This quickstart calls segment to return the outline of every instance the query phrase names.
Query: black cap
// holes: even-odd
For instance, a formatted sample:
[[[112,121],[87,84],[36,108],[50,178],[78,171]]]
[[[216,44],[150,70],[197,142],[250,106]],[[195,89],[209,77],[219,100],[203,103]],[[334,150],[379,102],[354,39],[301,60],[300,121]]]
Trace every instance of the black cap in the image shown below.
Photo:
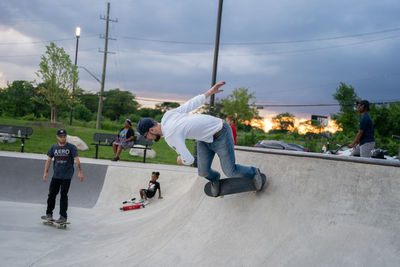
[[[369,101],[365,100],[360,100],[362,101],[358,101],[357,104],[361,105],[365,105],[364,106],[368,111],[369,109]]]
[[[137,125],[136,127],[141,136],[148,132],[150,128],[152,128],[155,124],[153,119],[149,118],[145,118],[141,120],[140,120]]]
[[[62,129],[59,129],[57,132],[57,134],[58,136],[63,135],[67,135],[67,134],[66,130]]]

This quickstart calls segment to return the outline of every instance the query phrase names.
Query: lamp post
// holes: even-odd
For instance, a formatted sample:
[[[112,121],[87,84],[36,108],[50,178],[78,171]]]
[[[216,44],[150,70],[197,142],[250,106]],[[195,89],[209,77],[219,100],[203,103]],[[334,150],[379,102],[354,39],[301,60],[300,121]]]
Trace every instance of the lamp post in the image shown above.
[[[75,30],[76,42],[75,61],[75,66],[77,66],[78,47],[79,43],[79,38],[81,33],[81,29],[78,25]],[[70,113],[70,125],[72,125],[73,107],[73,102],[75,90],[76,80],[74,75],[73,85],[72,96],[71,108]]]

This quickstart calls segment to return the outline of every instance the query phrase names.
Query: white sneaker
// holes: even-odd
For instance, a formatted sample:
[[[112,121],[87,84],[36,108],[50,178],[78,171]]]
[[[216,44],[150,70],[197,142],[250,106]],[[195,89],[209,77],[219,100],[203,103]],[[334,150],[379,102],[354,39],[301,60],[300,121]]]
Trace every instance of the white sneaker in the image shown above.
[[[145,205],[149,204],[149,201],[148,200],[144,200],[143,204]]]

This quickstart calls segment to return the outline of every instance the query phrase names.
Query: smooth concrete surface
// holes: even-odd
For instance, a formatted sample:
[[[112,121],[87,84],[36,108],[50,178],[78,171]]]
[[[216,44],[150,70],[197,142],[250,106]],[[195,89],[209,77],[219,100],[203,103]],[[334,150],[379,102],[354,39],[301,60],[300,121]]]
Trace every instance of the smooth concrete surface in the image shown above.
[[[239,163],[259,167],[269,178],[270,184],[263,192],[238,194],[219,198],[209,198],[203,193],[204,179],[197,176],[197,169],[186,167],[82,159],[82,163],[106,166],[105,179],[94,208],[84,208],[80,205],[69,207],[70,226],[65,230],[59,230],[42,224],[39,218],[45,207],[44,203],[30,203],[17,199],[10,201],[0,201],[0,266],[7,266],[400,266],[400,167],[357,162],[306,157],[294,154],[277,154],[243,149],[235,152]],[[160,183],[164,199],[157,199],[158,194],[145,209],[124,212],[118,211],[122,201],[138,195],[138,189],[146,187],[152,171],[160,171]],[[0,159],[6,157],[32,164],[35,155],[18,153],[0,152]],[[13,188],[4,180],[3,173],[13,173],[11,165],[1,165],[0,180],[2,187]],[[38,181],[29,179],[33,189]],[[218,160],[214,160],[214,167],[219,169]]]
[[[5,186],[0,186],[0,201],[9,201],[29,203],[42,203],[46,202],[50,183],[53,172],[53,166],[50,168],[47,182],[42,181],[46,159],[40,159],[8,157],[0,155],[0,170],[1,184]],[[69,205],[77,207],[93,207],[96,203],[104,182],[105,174],[107,170],[107,165],[82,163],[81,166],[85,170],[84,177],[84,181],[82,184],[77,178],[77,171],[75,171],[71,182],[69,198]]]

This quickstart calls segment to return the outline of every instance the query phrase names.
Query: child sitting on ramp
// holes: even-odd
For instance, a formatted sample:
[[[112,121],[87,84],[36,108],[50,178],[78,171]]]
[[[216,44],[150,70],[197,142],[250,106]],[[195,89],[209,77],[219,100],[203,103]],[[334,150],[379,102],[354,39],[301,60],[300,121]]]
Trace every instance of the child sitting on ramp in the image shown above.
[[[159,199],[162,199],[161,192],[160,184],[157,181],[159,177],[160,173],[158,172],[154,172],[153,170],[152,175],[152,176],[147,189],[140,189],[139,194],[140,192],[140,198],[141,196],[140,202],[143,202],[144,205],[146,205],[150,202],[148,202],[148,198],[153,198],[156,193],[157,189],[159,194]]]

